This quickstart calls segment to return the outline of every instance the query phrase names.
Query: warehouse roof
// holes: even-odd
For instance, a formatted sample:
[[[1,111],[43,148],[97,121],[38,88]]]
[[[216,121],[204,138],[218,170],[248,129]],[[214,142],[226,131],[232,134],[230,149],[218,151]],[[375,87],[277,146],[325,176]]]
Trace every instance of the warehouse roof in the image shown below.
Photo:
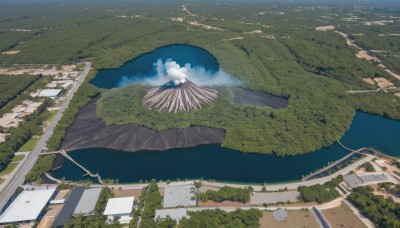
[[[43,90],[39,93],[40,98],[41,97],[54,97],[58,96],[58,94],[63,90],[59,89],[45,89]]]
[[[195,195],[196,189],[194,185],[188,184],[190,185],[184,185],[166,186],[164,189],[164,198],[163,205],[166,209],[168,207],[172,207],[185,206],[183,207],[192,206],[196,206],[196,197]]]
[[[92,188],[90,189],[86,189],[83,193],[78,204],[75,209],[73,214],[75,215],[80,214],[87,215],[91,214],[94,210],[98,199],[100,195],[102,189],[100,188]]]
[[[157,219],[164,219],[168,216],[172,219],[178,221],[184,217],[187,217],[187,209],[185,208],[178,208],[176,209],[164,209],[156,210],[155,216],[154,220],[157,221]]]
[[[57,188],[48,188],[50,189],[32,190],[22,191],[6,210],[0,217],[0,223],[10,223],[26,221],[31,221],[36,220],[43,210],[55,192]]]
[[[106,215],[112,215],[129,214],[132,212],[134,200],[134,197],[122,197],[120,198],[110,198],[107,203],[105,210],[103,214]]]
[[[85,187],[83,186],[79,186],[74,188],[68,198],[63,207],[55,219],[52,225],[52,227],[63,227],[68,221],[72,216],[75,209],[85,189]]]

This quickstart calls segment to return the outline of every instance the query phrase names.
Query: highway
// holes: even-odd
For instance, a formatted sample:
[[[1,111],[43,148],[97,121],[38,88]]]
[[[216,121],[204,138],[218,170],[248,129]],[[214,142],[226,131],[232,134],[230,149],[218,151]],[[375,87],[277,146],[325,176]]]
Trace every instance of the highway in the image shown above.
[[[53,133],[55,127],[61,118],[64,112],[68,106],[72,98],[79,87],[84,81],[86,77],[90,70],[91,65],[90,61],[85,63],[85,68],[79,77],[76,83],[71,88],[59,110],[53,120],[43,134],[37,144],[24,161],[20,166],[18,171],[14,173],[14,175],[7,178],[3,184],[3,187],[0,191],[0,209],[4,209],[3,208],[14,193],[18,186],[22,185],[25,180],[25,176],[31,169],[36,162],[41,152],[46,145],[46,143]]]

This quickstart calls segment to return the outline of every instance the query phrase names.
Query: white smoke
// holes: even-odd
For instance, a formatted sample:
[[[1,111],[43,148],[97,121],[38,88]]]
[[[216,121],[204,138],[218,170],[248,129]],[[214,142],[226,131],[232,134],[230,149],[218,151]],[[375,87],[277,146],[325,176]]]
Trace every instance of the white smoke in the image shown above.
[[[167,73],[167,77],[168,77],[173,81],[175,85],[177,85],[181,83],[185,83],[187,78],[188,70],[186,67],[182,67],[174,61],[167,61],[165,64],[165,68]],[[157,60],[157,66],[158,64],[159,60],[158,62]]]
[[[215,72],[208,71],[203,67],[197,66],[193,67],[188,63],[182,67],[176,62],[169,59],[164,62],[160,59],[155,63],[153,64],[157,75],[137,77],[132,78],[124,76],[117,84],[118,87],[133,84],[137,84],[153,86],[160,86],[170,81],[173,81],[175,85],[186,82],[186,80],[189,80],[196,84],[200,86],[222,86],[220,85],[231,87],[238,86],[244,83],[222,70],[219,70]]]

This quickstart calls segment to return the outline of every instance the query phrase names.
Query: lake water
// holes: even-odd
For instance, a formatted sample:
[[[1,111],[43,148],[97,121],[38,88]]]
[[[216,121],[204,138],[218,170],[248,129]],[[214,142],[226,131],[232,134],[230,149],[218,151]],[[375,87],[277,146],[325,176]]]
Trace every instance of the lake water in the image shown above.
[[[218,181],[247,183],[284,182],[298,180],[302,177],[331,162],[339,159],[349,153],[336,144],[335,144],[327,148],[303,155],[280,157],[258,154],[244,153],[222,148],[218,145],[203,145],[191,148],[173,149],[165,151],[145,151],[132,153],[100,148],[83,149],[69,152],[70,156],[93,173],[98,172],[103,179],[119,179],[120,183],[131,183],[154,178],[159,180],[194,179],[214,179]],[[155,74],[153,64],[160,58],[164,60],[171,58],[182,66],[188,62],[194,65],[204,66],[207,70],[214,71],[220,69],[217,60],[209,53],[202,49],[185,45],[173,45],[166,47],[160,48],[151,53],[145,54],[127,63],[120,68],[111,70],[101,70],[93,80],[93,84],[101,88],[115,88],[122,77],[134,78]],[[348,147],[355,149],[363,147],[373,147],[391,156],[400,156],[400,122],[360,112],[357,112],[349,129],[342,138],[341,142]],[[66,159],[62,167],[52,172],[53,176],[57,178],[65,177],[69,180],[81,180],[84,173],[76,166]]]
[[[70,156],[92,172],[97,172],[104,178],[119,179],[120,183],[138,182],[140,180],[149,180],[153,178],[167,180],[186,179],[197,179],[202,178],[206,180],[213,179],[219,181],[249,183],[282,182],[297,180],[315,170],[346,155],[346,151],[336,144],[329,147],[308,154],[283,157],[278,157],[271,155],[244,153],[222,148],[218,145],[203,145],[191,148],[173,149],[165,151],[147,151],[131,153],[100,148],[83,149],[69,152]],[[371,146],[391,156],[400,156],[400,122],[360,112],[357,112],[349,129],[340,141],[347,146],[354,149]],[[65,177],[69,180],[78,180],[82,179],[83,172],[76,166],[69,161],[65,161],[62,168],[55,170],[52,174],[58,178]]]
[[[171,46],[162,47],[157,49],[152,52],[144,54],[126,63],[119,68],[115,69],[100,70],[91,82],[96,87],[109,89],[119,87],[119,81],[124,78],[131,79],[147,77],[157,74],[154,65],[159,59],[164,61],[171,59],[177,62],[180,66],[184,66],[187,62],[193,66],[204,67],[210,72],[214,72],[219,70],[219,65],[215,57],[205,50],[197,47],[186,45],[169,45]]]

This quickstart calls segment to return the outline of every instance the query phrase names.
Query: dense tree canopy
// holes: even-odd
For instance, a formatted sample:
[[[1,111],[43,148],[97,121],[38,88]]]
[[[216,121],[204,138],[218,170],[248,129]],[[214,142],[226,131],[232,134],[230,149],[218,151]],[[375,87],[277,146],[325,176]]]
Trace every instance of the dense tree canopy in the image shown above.
[[[360,187],[355,189],[347,198],[368,217],[373,221],[378,228],[395,227],[400,227],[400,203],[394,202],[392,198],[385,199],[383,196],[374,195],[372,187],[366,186],[368,187]]]

